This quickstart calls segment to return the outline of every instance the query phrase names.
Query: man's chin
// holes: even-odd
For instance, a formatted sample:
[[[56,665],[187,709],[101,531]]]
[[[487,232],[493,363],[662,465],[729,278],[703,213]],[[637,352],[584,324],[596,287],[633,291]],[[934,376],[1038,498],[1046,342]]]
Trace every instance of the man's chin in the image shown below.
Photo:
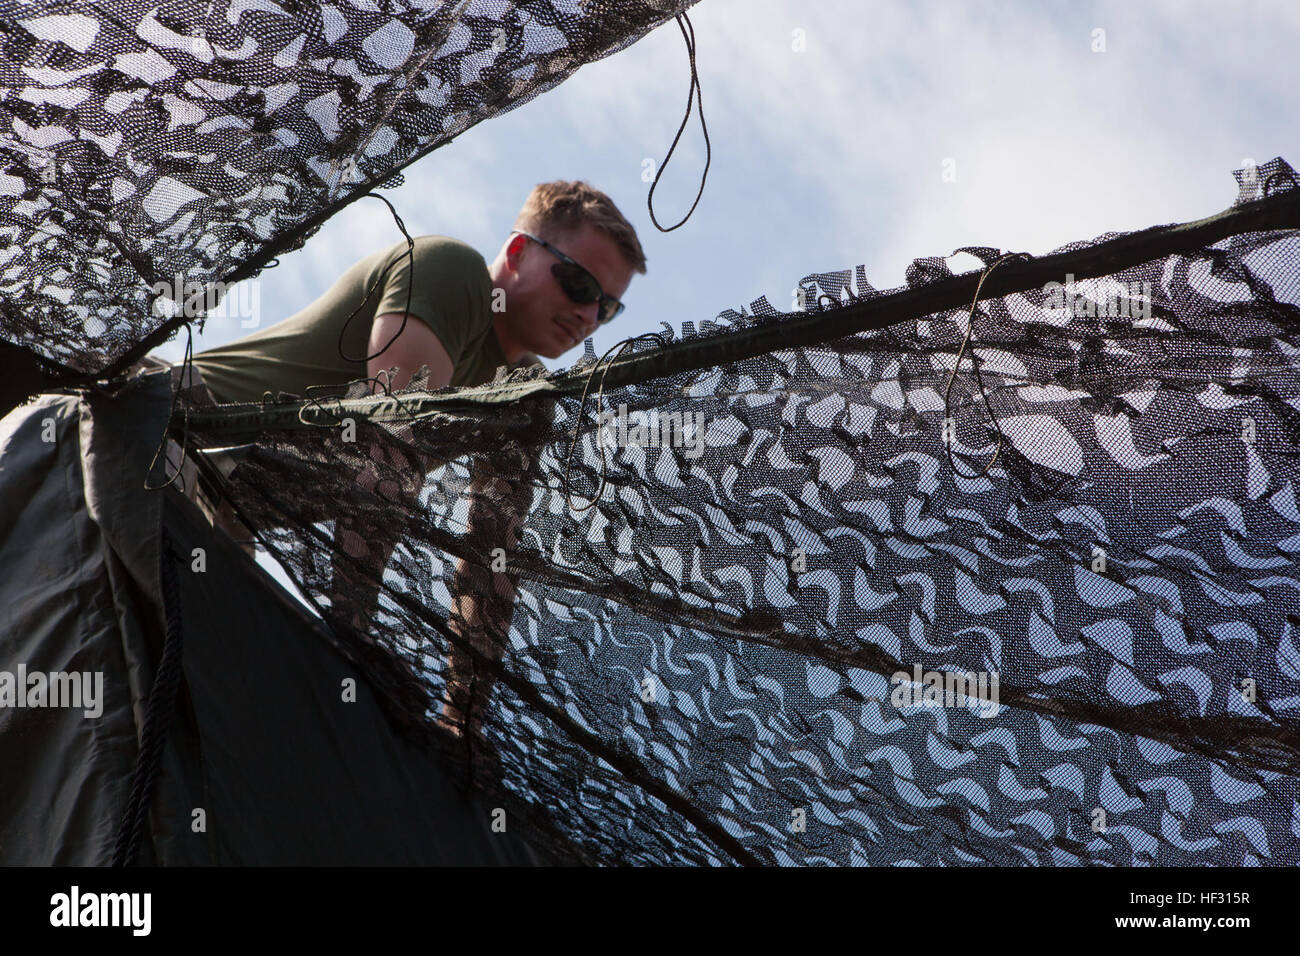
[[[534,353],[551,359],[558,359],[577,346],[567,346],[562,344],[548,343],[540,343],[533,349]]]

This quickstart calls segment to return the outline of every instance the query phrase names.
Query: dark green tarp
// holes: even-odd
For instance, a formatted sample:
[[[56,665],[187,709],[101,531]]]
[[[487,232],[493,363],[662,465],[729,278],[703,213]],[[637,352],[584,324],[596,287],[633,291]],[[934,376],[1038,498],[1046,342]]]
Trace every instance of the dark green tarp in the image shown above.
[[[147,703],[163,648],[167,616],[159,577],[162,541],[187,558],[204,548],[205,570],[177,565],[183,675],[166,731],[147,827],[133,862],[148,864],[532,864],[549,863],[515,831],[493,832],[492,808],[469,798],[436,757],[395,732],[360,674],[331,646],[323,626],[208,521],[176,488],[147,491],[143,482],[163,430],[171,398],[169,372],[139,377],[117,393],[44,394],[0,420],[0,671],[102,673],[102,713],[87,718],[86,709],[0,705],[0,864],[106,864],[111,862],[136,768]],[[356,702],[343,702],[344,679],[356,679]],[[155,465],[150,482],[161,484],[162,465]]]

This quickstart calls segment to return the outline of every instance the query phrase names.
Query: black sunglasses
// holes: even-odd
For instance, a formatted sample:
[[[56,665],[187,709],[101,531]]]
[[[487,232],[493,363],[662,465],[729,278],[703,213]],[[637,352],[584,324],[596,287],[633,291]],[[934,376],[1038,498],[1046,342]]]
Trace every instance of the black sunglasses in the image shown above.
[[[513,231],[538,243],[562,261],[552,266],[552,271],[566,295],[576,304],[588,304],[599,301],[598,314],[598,324],[606,324],[623,311],[624,304],[604,293],[595,277],[585,268],[545,240],[520,230]]]

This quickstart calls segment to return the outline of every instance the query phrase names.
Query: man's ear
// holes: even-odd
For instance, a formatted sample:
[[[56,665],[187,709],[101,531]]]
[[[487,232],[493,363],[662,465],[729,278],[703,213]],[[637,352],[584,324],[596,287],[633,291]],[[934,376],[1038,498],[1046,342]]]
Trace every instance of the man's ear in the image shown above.
[[[512,270],[517,270],[519,261],[528,242],[528,238],[521,234],[515,233],[511,238],[507,246],[506,252],[507,256],[507,263]]]

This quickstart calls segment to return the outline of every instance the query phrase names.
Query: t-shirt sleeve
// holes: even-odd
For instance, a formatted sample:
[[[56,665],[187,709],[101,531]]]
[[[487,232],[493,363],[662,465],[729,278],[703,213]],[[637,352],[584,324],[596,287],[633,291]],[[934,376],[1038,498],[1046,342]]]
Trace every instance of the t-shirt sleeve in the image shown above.
[[[383,282],[383,291],[375,315],[407,311],[430,327],[446,350],[455,368],[464,359],[467,347],[479,339],[491,321],[490,302],[492,284],[485,260],[475,249],[461,242],[443,237],[422,237],[416,241],[413,253],[415,282],[411,284],[411,261],[404,242]]]

